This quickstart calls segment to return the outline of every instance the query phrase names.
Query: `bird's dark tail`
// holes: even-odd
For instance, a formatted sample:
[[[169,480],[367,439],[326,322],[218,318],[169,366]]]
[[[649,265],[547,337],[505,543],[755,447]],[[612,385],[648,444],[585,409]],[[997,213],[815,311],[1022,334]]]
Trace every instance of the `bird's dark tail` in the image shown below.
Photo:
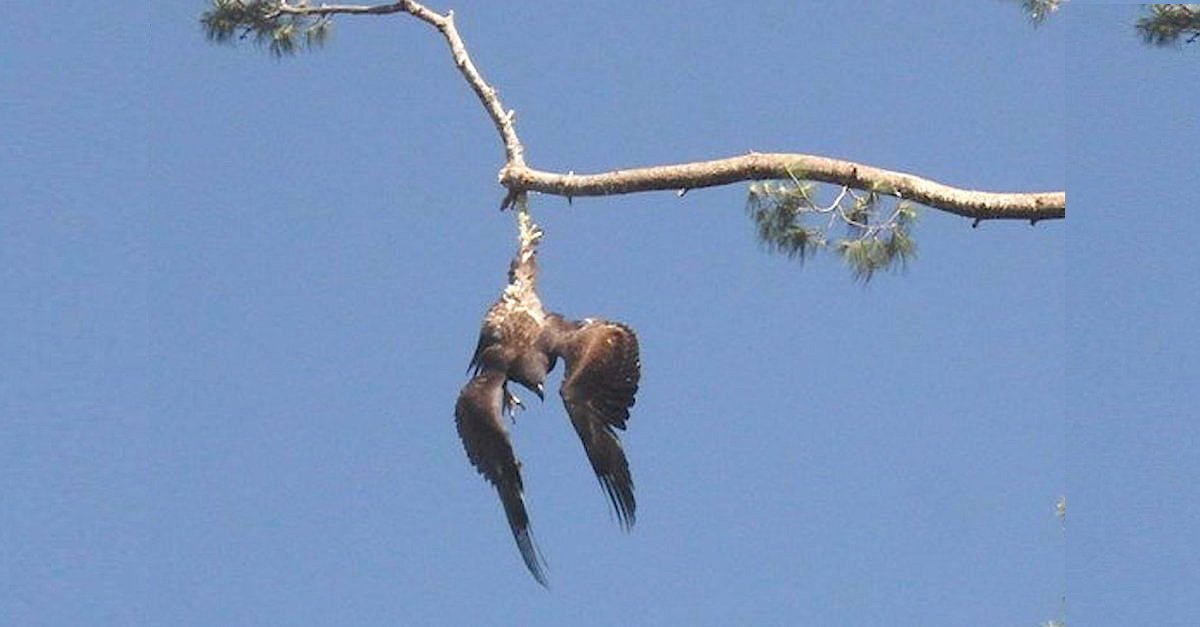
[[[522,557],[529,571],[539,584],[549,589],[548,581],[545,574],[546,563],[534,541],[529,526],[529,520],[519,485],[496,486],[497,487],[509,524]]]

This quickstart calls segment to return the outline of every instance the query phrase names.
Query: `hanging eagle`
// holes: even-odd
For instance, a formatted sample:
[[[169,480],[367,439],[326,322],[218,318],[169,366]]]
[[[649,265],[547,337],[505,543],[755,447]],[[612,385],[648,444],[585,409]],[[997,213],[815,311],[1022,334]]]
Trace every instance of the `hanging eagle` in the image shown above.
[[[471,462],[485,479],[496,487],[522,558],[535,579],[545,587],[544,561],[531,537],[519,465],[502,419],[504,411],[512,416],[522,403],[507,389],[510,381],[521,385],[544,399],[544,381],[561,357],[566,369],[559,391],[570,419],[583,444],[587,457],[610,501],[620,525],[628,532],[635,520],[636,503],[628,464],[615,429],[625,430],[640,378],[638,343],[633,330],[623,324],[594,319],[572,322],[555,313],[546,314],[535,290],[536,270],[535,252],[541,232],[520,213],[521,245],[510,265],[508,286],[485,316],[471,364],[473,375],[460,392],[455,409],[456,427]]]

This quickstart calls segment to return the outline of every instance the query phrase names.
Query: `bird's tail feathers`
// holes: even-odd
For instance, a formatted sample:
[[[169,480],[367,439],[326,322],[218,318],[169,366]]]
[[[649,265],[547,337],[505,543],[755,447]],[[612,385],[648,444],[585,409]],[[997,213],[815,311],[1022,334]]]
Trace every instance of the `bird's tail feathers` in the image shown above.
[[[537,582],[544,587],[549,588],[549,584],[545,574],[547,568],[545,560],[537,546],[531,533],[529,520],[520,487],[516,485],[497,486],[507,518],[515,540],[522,557],[528,569]]]

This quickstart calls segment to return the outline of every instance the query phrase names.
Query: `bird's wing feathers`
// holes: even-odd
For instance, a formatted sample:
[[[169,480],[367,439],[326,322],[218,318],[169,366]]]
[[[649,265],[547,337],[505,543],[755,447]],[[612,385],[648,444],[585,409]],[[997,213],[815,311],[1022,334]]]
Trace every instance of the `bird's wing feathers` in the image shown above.
[[[614,509],[621,525],[627,530],[634,524],[636,508],[633,484],[628,464],[615,429],[625,429],[630,409],[634,404],[640,376],[640,365],[637,338],[632,329],[617,323],[598,321],[590,321],[581,325],[563,344],[561,355],[566,362],[566,372],[560,392],[572,423],[581,439],[589,460]]]
[[[544,586],[548,586],[544,571],[544,562],[533,540],[523,498],[523,486],[517,461],[506,430],[501,419],[505,376],[503,371],[484,368],[462,388],[455,407],[456,426],[470,461],[484,478],[496,487],[522,558],[535,579]]]
[[[467,370],[473,374],[478,375],[482,367],[482,356],[485,349],[492,341],[488,336],[488,331],[487,327],[483,327],[480,332],[476,347]]]

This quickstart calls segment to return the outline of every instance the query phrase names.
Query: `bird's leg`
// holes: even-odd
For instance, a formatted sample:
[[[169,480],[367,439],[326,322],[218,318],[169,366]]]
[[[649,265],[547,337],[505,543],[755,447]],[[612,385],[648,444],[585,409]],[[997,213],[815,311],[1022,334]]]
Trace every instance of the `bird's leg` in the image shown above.
[[[509,391],[505,385],[504,390],[504,403],[503,408],[510,418],[510,420],[514,425],[515,423],[516,412],[525,408],[523,402]]]

